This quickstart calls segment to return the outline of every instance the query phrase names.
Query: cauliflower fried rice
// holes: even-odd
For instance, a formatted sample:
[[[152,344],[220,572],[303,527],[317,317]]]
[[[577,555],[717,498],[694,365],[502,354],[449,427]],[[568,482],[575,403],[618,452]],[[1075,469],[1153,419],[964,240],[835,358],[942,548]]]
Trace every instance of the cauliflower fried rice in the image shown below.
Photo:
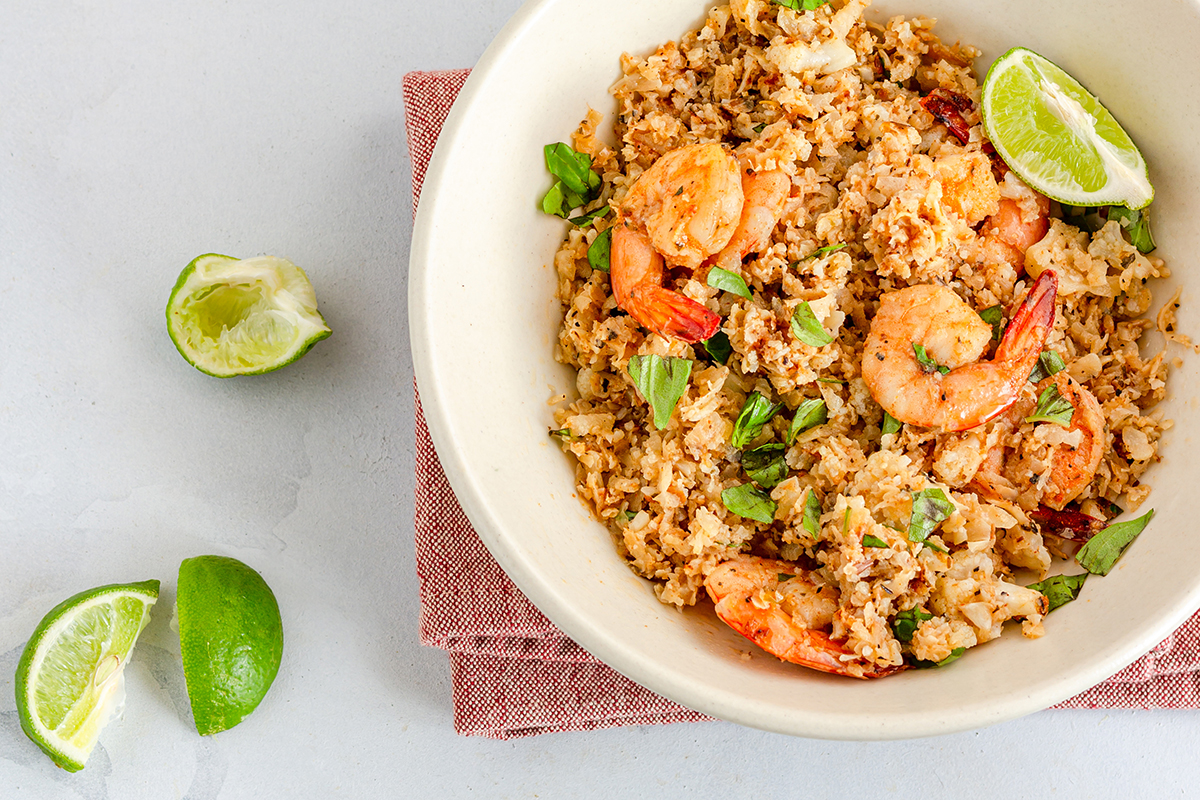
[[[802,13],[762,0],[739,0],[712,9],[702,27],[640,59],[625,54],[616,85],[615,138],[601,132],[602,115],[591,110],[572,138],[604,183],[587,211],[610,205],[619,211],[570,231],[554,260],[564,315],[555,356],[577,371],[576,398],[554,412],[564,448],[576,458],[577,495],[612,532],[619,551],[635,572],[651,581],[661,602],[681,607],[718,598],[707,582],[723,564],[780,565],[749,600],[836,644],[849,675],[885,674],[911,661],[938,662],[1000,635],[1004,621],[1017,620],[1025,637],[1041,636],[1045,599],[1013,578],[1014,568],[1048,575],[1052,554],[1069,555],[1073,543],[1045,519],[1047,507],[1103,520],[1142,504],[1150,491],[1138,479],[1156,459],[1160,436],[1171,424],[1153,409],[1164,396],[1169,363],[1165,351],[1144,358],[1138,341],[1153,326],[1149,280],[1169,274],[1162,260],[1141,253],[1127,241],[1117,220],[1091,234],[1063,220],[1055,203],[1043,234],[1021,253],[998,237],[997,212],[1006,200],[1024,224],[1042,214],[1036,196],[996,159],[980,124],[973,47],[942,44],[928,19],[897,17],[880,24],[864,20],[865,0],[840,0]],[[884,434],[885,413],[861,375],[865,344],[883,295],[923,283],[946,287],[977,312],[999,306],[1006,321],[1046,269],[1058,275],[1056,313],[1043,347],[1061,357],[1064,374],[1046,381],[1081,387],[1096,398],[1099,461],[1085,486],[1064,503],[1055,482],[1055,459],[1078,451],[1087,431],[1029,420],[1042,386],[1028,381],[1011,411],[955,434],[908,424]],[[732,351],[725,364],[709,356],[703,345],[653,333],[616,305],[608,273],[590,265],[587,249],[608,227],[620,224],[622,202],[636,179],[668,151],[701,143],[721,143],[748,172],[782,171],[791,187],[769,241],[735,267],[750,289],[751,299],[707,285],[706,269],[666,268],[665,286],[718,314]],[[786,476],[768,491],[777,506],[772,523],[759,522],[729,510],[722,492],[748,483],[741,454],[767,443],[786,443],[796,408],[813,399],[823,400],[828,418],[785,444]],[[688,383],[665,427],[655,428],[652,410],[629,374],[630,358],[652,355],[693,360]],[[915,493],[940,488],[954,507],[923,543],[909,540]],[[754,391],[783,408],[741,449],[730,443],[735,421]],[[799,340],[788,323],[803,300],[833,341],[820,347]],[[953,115],[938,114],[929,97],[964,98]],[[1157,327],[1173,341],[1173,298],[1157,317]],[[897,614],[913,622],[904,639],[898,638]],[[804,523],[814,497],[818,524]],[[807,576],[798,590],[791,572]]]

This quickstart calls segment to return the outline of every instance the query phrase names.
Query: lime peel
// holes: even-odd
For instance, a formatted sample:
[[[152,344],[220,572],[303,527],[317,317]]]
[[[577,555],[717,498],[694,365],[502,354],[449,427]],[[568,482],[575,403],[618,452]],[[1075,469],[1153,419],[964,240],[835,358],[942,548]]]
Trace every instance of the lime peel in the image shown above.
[[[1151,203],[1155,192],[1149,181],[1146,163],[1132,140],[1107,109],[1077,81],[1051,61],[1025,48],[1012,48],[993,64],[983,84],[981,111],[985,131],[1001,157],[1030,186],[1055,200],[1077,206],[1124,205],[1137,210]]]
[[[17,669],[15,685],[17,710],[23,730],[58,766],[73,772],[82,769],[97,740],[101,729],[124,708],[124,673],[138,636],[148,622],[150,608],[157,601],[159,581],[137,583],[105,585],[75,595],[54,607],[38,625],[23,652]]]
[[[286,259],[266,255],[244,260],[213,253],[197,256],[181,273],[167,303],[166,316],[169,335],[183,357],[201,372],[218,377],[258,374],[274,371],[302,357],[312,346],[332,333],[318,310],[314,289],[302,269]]]

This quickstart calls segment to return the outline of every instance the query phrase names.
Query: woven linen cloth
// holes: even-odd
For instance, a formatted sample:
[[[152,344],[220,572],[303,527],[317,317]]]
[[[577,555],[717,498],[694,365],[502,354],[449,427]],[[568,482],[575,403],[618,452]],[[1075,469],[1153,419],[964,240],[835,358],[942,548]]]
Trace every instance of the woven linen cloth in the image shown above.
[[[421,607],[420,636],[422,644],[450,651],[455,729],[459,734],[508,739],[550,732],[703,720],[711,718],[674,703],[617,674],[564,635],[512,583],[479,540],[449,486],[429,435],[418,394],[415,400],[416,455],[415,538]],[[1200,708],[1200,612],[1158,646],[1108,680],[1054,707],[1059,708]],[[402,81],[411,164],[414,214],[427,167],[443,123],[470,70],[408,73]]]

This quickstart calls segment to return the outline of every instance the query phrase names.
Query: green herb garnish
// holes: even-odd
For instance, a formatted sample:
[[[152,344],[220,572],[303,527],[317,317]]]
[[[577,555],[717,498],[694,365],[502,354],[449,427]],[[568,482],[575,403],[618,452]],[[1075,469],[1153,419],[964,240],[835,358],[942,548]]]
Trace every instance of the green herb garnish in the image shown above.
[[[741,464],[748,477],[760,486],[766,489],[772,488],[785,478],[789,472],[785,459],[786,446],[778,443],[771,443],[742,453]]]
[[[817,378],[817,382],[840,385],[844,385],[848,382],[846,380],[834,378],[821,377]]]
[[[563,429],[551,430],[549,431],[549,435],[554,436],[558,436],[564,439],[570,439],[572,435],[570,428],[561,428]]]
[[[898,612],[893,619],[892,627],[896,640],[906,644],[910,643],[921,621],[933,619],[933,614],[924,611],[918,607]]]
[[[700,342],[707,354],[717,363],[726,364],[732,352],[732,347],[728,335],[719,330],[710,339]]]
[[[830,0],[771,0],[775,4],[783,6],[798,12],[805,10],[814,10],[826,4]]]
[[[760,133],[766,128],[766,123],[760,123],[752,127],[755,133]]]
[[[1048,613],[1076,599],[1088,576],[1088,572],[1077,575],[1059,575],[1051,577],[1027,587],[1043,594],[1048,600]]]
[[[768,421],[783,407],[783,403],[772,403],[757,392],[752,392],[745,402],[734,425],[731,442],[734,447],[739,449],[743,448],[752,441],[760,434],[764,424]]]
[[[823,246],[810,253],[791,265],[792,268],[804,261],[817,258],[827,254],[841,250],[848,246],[848,243],[841,243],[837,244]]]
[[[658,429],[664,429],[669,421],[678,401],[686,389],[693,362],[688,359],[671,357],[663,358],[654,353],[646,356],[634,356],[629,359],[628,371],[636,386],[653,410],[653,424]]]
[[[992,326],[993,332],[992,341],[1000,341],[1004,327],[1003,322],[1003,307],[1000,305],[995,305],[978,312],[979,315],[982,320]]]
[[[568,222],[578,227],[593,223],[597,219],[607,215],[610,210],[610,206],[606,204],[596,209],[576,217],[569,218]]]
[[[967,648],[963,647],[957,647],[952,650],[950,655],[940,661],[936,662],[936,667],[943,667],[957,660],[965,653]]]
[[[1060,356],[1054,350],[1045,350],[1041,352],[1028,380],[1031,383],[1037,384],[1046,378],[1057,373],[1065,368],[1065,364]]]
[[[1117,220],[1121,225],[1124,231],[1129,234],[1131,242],[1138,251],[1144,254],[1152,252],[1156,247],[1150,228],[1148,209],[1132,210],[1123,206],[1109,206],[1108,211],[1108,220]]]
[[[882,434],[886,435],[898,433],[901,429],[901,423],[893,417],[885,409],[882,424]]]
[[[562,142],[544,146],[544,157],[547,168],[558,180],[542,200],[541,207],[544,212],[566,218],[572,209],[586,205],[598,196],[602,181],[599,175],[591,169],[592,160],[590,156],[576,151]]]
[[[912,492],[912,508],[908,530],[908,537],[910,541],[941,549],[926,540],[940,523],[951,516],[957,508],[941,488],[933,488]]]
[[[721,493],[722,501],[728,510],[740,516],[768,524],[774,521],[777,505],[769,496],[767,492],[751,483],[748,483],[726,489]]]
[[[1076,561],[1091,574],[1107,575],[1125,550],[1144,529],[1154,514],[1153,509],[1140,517],[1124,522],[1113,524],[1095,534],[1076,554]]]
[[[791,320],[791,329],[796,338],[806,344],[816,347],[820,347],[828,344],[833,341],[833,337],[826,331],[816,317],[807,301],[801,300],[796,307]]]
[[[865,534],[862,538],[862,547],[884,548],[888,548],[889,546],[887,542],[871,534]]]
[[[849,506],[845,510],[843,522],[843,535],[845,536],[849,534],[850,520],[851,510]]]
[[[631,521],[637,516],[637,512],[627,509],[622,512],[626,519],[626,520]]]
[[[816,496],[814,489],[810,488],[807,492],[805,502],[802,518],[802,526],[813,538],[817,537],[819,528],[819,519],[822,511],[820,502]]]
[[[944,375],[950,371],[949,367],[938,364],[933,358],[928,355],[924,346],[915,342],[911,344],[917,360],[924,372],[928,373],[939,372]]]
[[[612,233],[611,227],[599,233],[588,248],[587,253],[587,259],[592,268],[606,272],[610,272],[610,260]]]
[[[1070,425],[1075,410],[1071,403],[1060,395],[1057,384],[1050,384],[1039,394],[1037,407],[1034,414],[1025,418],[1025,422],[1052,422],[1066,427]]]
[[[729,292],[747,299],[751,299],[751,293],[744,279],[736,273],[717,267],[713,267],[708,271],[707,284],[712,287],[724,291]]]
[[[798,435],[818,425],[828,421],[826,402],[820,398],[811,398],[803,401],[797,408],[792,422],[787,433],[786,441],[789,446],[793,444]]]

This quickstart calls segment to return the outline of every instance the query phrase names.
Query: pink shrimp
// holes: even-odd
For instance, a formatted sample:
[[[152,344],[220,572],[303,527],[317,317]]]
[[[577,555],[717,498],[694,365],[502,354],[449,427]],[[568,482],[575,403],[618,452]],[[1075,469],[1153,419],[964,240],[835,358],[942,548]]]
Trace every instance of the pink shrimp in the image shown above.
[[[821,585],[815,578],[787,562],[744,556],[721,563],[707,578],[705,584],[720,619],[761,648],[783,660],[824,672],[860,678],[883,677],[905,668],[901,666],[879,666],[859,656],[832,639],[824,629],[831,626],[837,607],[837,592],[834,587]]]
[[[890,415],[901,422],[948,431],[959,431],[978,426],[1004,412],[1017,401],[1054,323],[1057,276],[1048,269],[1037,279],[1011,320],[992,360],[978,361],[992,338],[992,328],[947,286],[917,285],[883,295],[863,349],[862,377],[873,397]],[[918,357],[917,346],[923,347],[926,357],[924,363]]]

